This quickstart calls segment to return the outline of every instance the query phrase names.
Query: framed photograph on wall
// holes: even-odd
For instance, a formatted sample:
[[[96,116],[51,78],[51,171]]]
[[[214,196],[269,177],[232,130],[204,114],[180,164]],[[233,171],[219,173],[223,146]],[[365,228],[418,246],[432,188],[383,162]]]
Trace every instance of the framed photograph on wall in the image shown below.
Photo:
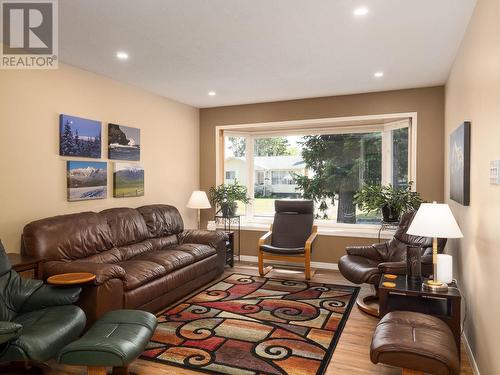
[[[451,133],[450,138],[450,199],[451,199],[465,206],[470,205],[470,149],[471,123],[466,121]]]
[[[107,196],[107,162],[77,161],[67,161],[67,195],[68,201],[75,201],[101,199],[105,199]]]
[[[110,123],[108,126],[108,155],[109,159],[117,160],[140,161],[140,129]]]
[[[69,156],[95,158],[101,158],[101,122],[67,115],[61,113],[59,122],[60,144],[60,156]]]
[[[116,198],[135,197],[144,196],[144,168],[139,164],[115,162],[113,170],[113,196]]]

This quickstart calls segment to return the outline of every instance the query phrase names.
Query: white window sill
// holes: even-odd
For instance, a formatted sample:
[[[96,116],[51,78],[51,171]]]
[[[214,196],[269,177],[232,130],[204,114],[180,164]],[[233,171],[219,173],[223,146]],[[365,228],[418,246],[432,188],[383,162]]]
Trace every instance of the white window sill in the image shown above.
[[[352,237],[363,238],[369,238],[378,239],[380,226],[376,225],[360,225],[357,228],[356,225],[339,225],[331,224],[327,225],[319,223],[315,223],[318,225],[318,234],[322,236]],[[273,220],[265,221],[246,221],[243,217],[241,220],[241,230],[256,231],[268,231]],[[383,230],[380,234],[380,239],[390,239],[393,237],[395,230]],[[232,223],[231,229],[237,229],[237,224]],[[219,224],[217,229],[224,229],[224,224]]]

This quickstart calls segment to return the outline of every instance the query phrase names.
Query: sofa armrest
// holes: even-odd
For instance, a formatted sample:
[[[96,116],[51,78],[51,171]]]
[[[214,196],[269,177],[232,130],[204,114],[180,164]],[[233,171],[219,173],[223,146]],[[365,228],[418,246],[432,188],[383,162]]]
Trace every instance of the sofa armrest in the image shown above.
[[[378,268],[381,272],[385,274],[406,275],[407,273],[407,264],[405,261],[399,262],[389,262],[379,263]]]
[[[25,301],[20,310],[21,313],[23,313],[41,309],[52,306],[70,305],[77,302],[82,289],[78,287],[63,288],[50,285],[43,285],[37,290]]]
[[[374,244],[376,245],[360,246],[346,246],[346,254],[351,255],[358,256],[370,259],[376,261],[384,261],[380,253],[383,251],[386,252],[386,244]]]
[[[7,321],[0,321],[0,344],[3,344],[13,339],[15,339],[20,336],[23,326],[19,324],[13,322]]]
[[[228,240],[228,236],[225,232],[221,231],[195,230],[186,230],[178,235],[179,242],[180,244],[187,243],[191,243],[207,245],[212,247],[220,251],[225,251],[226,247],[226,241]]]
[[[80,261],[69,262],[57,261],[49,261],[43,264],[43,274],[45,279],[53,275],[78,272],[87,272],[97,275],[93,283],[95,285],[100,285],[111,279],[125,279],[125,270],[121,267],[114,264],[96,263]]]
[[[228,240],[228,235],[223,231],[194,230],[186,230],[178,234],[178,240],[180,244],[186,243],[190,243],[206,245],[210,246],[216,249],[217,259],[217,271],[219,274],[223,272],[225,266],[226,260],[226,250],[227,252],[226,243]]]

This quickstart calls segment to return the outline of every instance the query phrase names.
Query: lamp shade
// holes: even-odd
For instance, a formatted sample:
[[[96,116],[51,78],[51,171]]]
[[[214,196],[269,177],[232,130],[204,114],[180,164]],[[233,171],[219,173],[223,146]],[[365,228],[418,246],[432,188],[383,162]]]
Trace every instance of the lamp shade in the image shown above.
[[[199,209],[206,209],[211,208],[211,206],[207,196],[205,192],[203,191],[193,191],[187,205],[188,208]]]
[[[439,204],[435,202],[431,203],[422,203],[415,216],[407,232],[408,234],[418,236],[438,238],[462,238],[463,235],[448,205],[446,204]]]

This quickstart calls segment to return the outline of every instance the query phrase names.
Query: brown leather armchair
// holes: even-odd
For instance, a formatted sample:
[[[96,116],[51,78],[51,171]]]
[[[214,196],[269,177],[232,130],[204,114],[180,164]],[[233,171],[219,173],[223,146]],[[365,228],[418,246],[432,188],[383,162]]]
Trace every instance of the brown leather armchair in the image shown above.
[[[422,253],[422,274],[427,276],[432,273],[432,238],[412,236],[406,233],[416,212],[413,211],[403,214],[397,229],[392,239],[384,243],[378,243],[368,246],[350,246],[346,247],[346,253],[348,254],[341,257],[338,264],[340,271],[345,278],[356,284],[361,284],[365,283],[373,285],[375,289],[375,295],[364,295],[360,294],[357,300],[358,307],[363,311],[378,317],[378,309],[368,304],[369,302],[378,299],[378,287],[382,274],[387,273],[401,275],[405,275],[407,270],[406,259],[406,250],[407,246],[420,246]],[[442,253],[446,243],[446,239],[438,239],[438,252]]]
[[[310,263],[311,259],[312,245],[317,235],[317,227],[313,225],[314,217],[314,208],[313,201],[307,200],[275,200],[275,215],[273,225],[271,225],[270,231],[260,238],[258,245],[259,263],[259,274],[263,275],[269,272],[273,268],[269,267],[264,268],[264,260],[282,260],[290,262],[303,262],[305,266],[305,276],[308,281],[311,277],[311,272]]]

